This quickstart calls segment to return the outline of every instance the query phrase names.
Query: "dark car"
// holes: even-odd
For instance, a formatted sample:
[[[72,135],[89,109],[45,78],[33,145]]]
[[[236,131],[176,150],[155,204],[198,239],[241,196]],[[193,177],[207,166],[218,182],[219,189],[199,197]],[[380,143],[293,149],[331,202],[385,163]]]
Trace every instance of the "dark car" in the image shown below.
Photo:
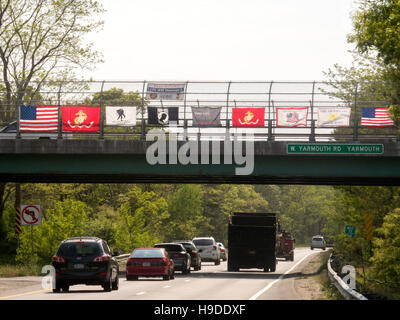
[[[178,240],[174,241],[174,242],[182,244],[186,250],[190,255],[191,259],[191,267],[193,267],[195,272],[196,271],[201,270],[201,258],[199,250],[197,248],[194,243],[190,240]]]
[[[325,241],[326,243],[326,247],[334,247],[334,240],[326,236],[324,236]]]
[[[94,237],[73,237],[62,241],[57,252],[52,259],[52,263],[55,269],[56,275],[56,285],[52,292],[69,291],[69,286],[78,284],[95,285],[101,285],[105,291],[118,290],[119,280],[118,276],[119,268],[118,263],[114,256],[119,253],[112,254],[106,242],[100,238]]]
[[[191,259],[190,254],[188,254],[186,250],[182,244],[176,243],[160,243],[153,246],[156,248],[164,248],[167,252],[170,257],[174,262],[174,270],[176,271],[180,271],[184,274],[190,273]]]
[[[164,280],[174,279],[174,263],[164,248],[137,248],[133,250],[133,251],[127,262],[126,269],[126,280],[137,280],[139,276],[146,277],[163,277]]]

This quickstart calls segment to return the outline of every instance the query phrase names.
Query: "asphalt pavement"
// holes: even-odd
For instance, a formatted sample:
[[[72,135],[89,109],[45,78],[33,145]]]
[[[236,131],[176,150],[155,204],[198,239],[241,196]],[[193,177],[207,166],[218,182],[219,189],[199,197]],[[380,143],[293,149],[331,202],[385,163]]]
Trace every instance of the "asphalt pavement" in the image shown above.
[[[110,292],[104,292],[101,286],[93,286],[79,285],[71,286],[69,292],[63,293],[54,293],[50,290],[42,288],[41,283],[42,277],[31,277],[27,280],[31,281],[32,285],[22,288],[16,288],[9,290],[0,289],[0,300],[275,300],[297,300],[301,298],[294,288],[293,281],[298,275],[298,271],[302,264],[306,263],[305,259],[311,255],[320,252],[319,250],[312,251],[307,248],[300,248],[295,250],[295,257],[294,261],[279,260],[275,272],[264,272],[260,269],[250,269],[237,272],[228,272],[226,261],[217,266],[212,263],[203,263],[201,271],[194,271],[185,275],[180,272],[176,272],[175,279],[166,281],[161,278],[141,278],[137,281],[127,281],[125,277],[120,275],[119,290]]]

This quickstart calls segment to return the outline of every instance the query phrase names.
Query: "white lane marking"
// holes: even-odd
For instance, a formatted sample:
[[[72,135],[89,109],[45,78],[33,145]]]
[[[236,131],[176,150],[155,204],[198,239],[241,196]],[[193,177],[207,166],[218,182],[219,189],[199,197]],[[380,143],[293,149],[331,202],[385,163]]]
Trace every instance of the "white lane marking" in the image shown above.
[[[170,288],[172,286],[169,285],[167,285],[162,288]]]
[[[292,267],[287,271],[283,274],[277,279],[269,284],[265,287],[252,296],[249,300],[255,300],[261,295],[271,288],[274,284],[283,279],[285,275],[289,273],[294,269],[305,259],[310,255],[315,253],[317,252],[311,252],[305,256]]]
[[[137,295],[143,295],[147,292],[139,292],[137,293],[135,294]]]
[[[185,282],[190,282],[192,280],[188,279],[185,279]]]

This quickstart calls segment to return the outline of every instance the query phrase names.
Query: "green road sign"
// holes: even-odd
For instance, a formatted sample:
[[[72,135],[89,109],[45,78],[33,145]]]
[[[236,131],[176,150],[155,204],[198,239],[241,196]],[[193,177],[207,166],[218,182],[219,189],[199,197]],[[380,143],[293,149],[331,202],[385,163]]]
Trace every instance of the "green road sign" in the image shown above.
[[[384,150],[383,144],[287,144],[287,153],[290,154],[383,154]]]
[[[351,225],[346,225],[345,228],[345,233],[348,237],[353,238],[355,238],[355,234],[356,230],[355,226]]]

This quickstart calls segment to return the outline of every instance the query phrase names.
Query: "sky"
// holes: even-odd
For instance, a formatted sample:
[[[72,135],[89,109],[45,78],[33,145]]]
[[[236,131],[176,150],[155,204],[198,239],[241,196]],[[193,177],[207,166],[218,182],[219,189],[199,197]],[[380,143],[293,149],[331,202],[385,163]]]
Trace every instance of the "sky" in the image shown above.
[[[267,81],[291,80],[325,80],[323,73],[337,63],[343,66],[350,66],[353,56],[348,52],[354,45],[347,43],[347,35],[352,32],[351,14],[357,8],[353,0],[200,0],[98,0],[107,11],[100,16],[104,21],[104,26],[101,31],[91,34],[88,38],[94,45],[94,49],[102,53],[104,62],[93,71],[86,72],[81,76],[86,79],[103,80],[158,80],[162,81],[197,80]]]

